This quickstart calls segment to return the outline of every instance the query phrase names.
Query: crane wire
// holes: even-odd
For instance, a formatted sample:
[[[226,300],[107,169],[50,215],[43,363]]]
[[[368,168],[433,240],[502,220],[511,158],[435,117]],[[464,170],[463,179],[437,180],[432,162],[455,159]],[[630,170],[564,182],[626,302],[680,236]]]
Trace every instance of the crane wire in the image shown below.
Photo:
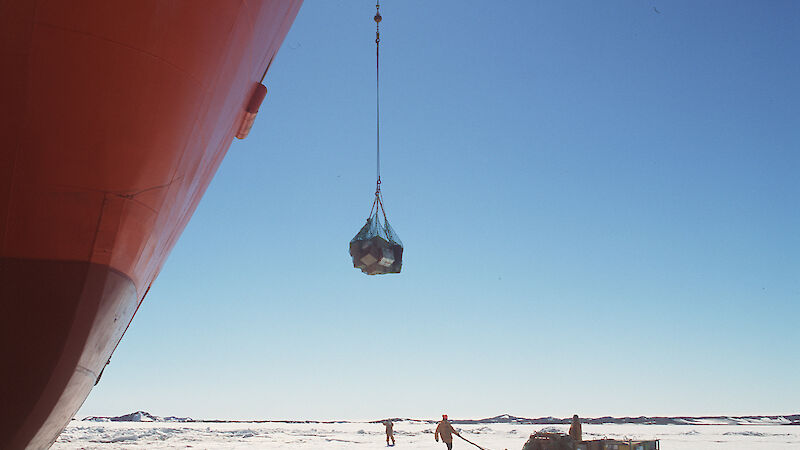
[[[379,46],[380,40],[379,25],[382,18],[379,11],[380,4],[378,0],[376,4],[376,14],[374,18],[376,25],[376,37],[375,41],[376,45],[376,137],[377,159],[377,181],[378,193],[380,186],[380,122],[379,89]]]
[[[380,34],[379,25],[382,18],[380,14],[380,0],[376,0],[376,14],[373,19],[376,23],[376,36],[375,40],[376,46],[376,172],[377,178],[375,195],[375,199],[369,217],[372,217],[372,212],[375,211],[376,216],[378,207],[383,214],[385,223],[388,223],[382,201],[380,167],[380,108],[379,85],[379,52]]]

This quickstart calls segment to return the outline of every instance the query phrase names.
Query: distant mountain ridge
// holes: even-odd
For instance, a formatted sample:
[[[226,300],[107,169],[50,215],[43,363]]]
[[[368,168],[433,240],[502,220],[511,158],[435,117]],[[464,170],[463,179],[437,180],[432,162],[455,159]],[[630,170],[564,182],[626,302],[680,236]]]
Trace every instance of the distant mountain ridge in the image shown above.
[[[596,418],[581,418],[582,424],[637,424],[660,425],[756,425],[760,424],[769,425],[800,425],[800,413],[791,415],[753,416],[681,416],[667,417],[663,416],[615,417],[607,416]],[[477,419],[450,420],[455,424],[480,424],[501,423],[555,425],[562,424],[568,425],[571,423],[571,418],[557,418],[553,417],[531,418],[518,417],[505,414],[491,418]]]
[[[660,416],[618,417],[581,418],[582,424],[635,424],[658,425],[800,425],[800,414],[764,416],[760,415],[748,416],[689,416],[665,417]],[[187,417],[180,417],[170,416],[164,417],[156,416],[145,411],[138,411],[121,416],[111,417],[92,416],[82,419],[83,421],[106,422],[202,422],[261,423],[353,423],[353,421],[280,420],[198,420]],[[567,425],[571,423],[571,418],[558,418],[552,417],[530,418],[519,417],[506,414],[482,419],[453,419],[450,423],[463,425],[474,424],[495,424],[499,423],[518,424],[551,425]],[[396,422],[409,421],[429,423],[436,423],[436,420],[399,418],[391,418]],[[386,419],[372,421],[379,422]]]

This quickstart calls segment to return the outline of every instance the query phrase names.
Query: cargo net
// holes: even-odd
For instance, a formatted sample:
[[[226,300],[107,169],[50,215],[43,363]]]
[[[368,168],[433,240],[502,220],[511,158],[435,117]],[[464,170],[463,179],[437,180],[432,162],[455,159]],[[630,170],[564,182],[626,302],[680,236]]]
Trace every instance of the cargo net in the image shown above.
[[[403,244],[389,223],[383,210],[382,200],[378,190],[371,214],[365,224],[351,241],[349,245],[354,267],[362,270],[365,274],[372,275],[395,273],[400,273],[402,265]],[[384,221],[380,220],[382,215]]]

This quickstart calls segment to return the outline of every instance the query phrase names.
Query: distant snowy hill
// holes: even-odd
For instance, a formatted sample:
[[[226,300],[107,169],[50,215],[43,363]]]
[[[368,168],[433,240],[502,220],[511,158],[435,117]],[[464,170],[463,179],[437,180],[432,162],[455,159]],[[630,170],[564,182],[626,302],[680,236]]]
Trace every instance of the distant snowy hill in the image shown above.
[[[101,417],[93,416],[82,419],[83,421],[106,422],[194,422],[193,419],[186,417],[174,417],[176,416],[161,417],[153,415],[145,411],[138,411],[131,413],[114,417]]]

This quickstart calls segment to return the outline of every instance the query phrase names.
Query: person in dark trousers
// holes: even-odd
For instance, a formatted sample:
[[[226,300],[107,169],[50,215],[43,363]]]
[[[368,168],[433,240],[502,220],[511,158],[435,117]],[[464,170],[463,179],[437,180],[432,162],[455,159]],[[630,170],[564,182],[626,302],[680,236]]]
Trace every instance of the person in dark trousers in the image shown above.
[[[381,423],[386,427],[386,442],[388,447],[390,440],[391,438],[391,445],[394,446],[395,444],[395,439],[393,435],[393,422],[389,419],[386,420]]]
[[[576,413],[572,419],[568,434],[575,442],[582,442],[582,431],[579,417]]]
[[[458,436],[458,432],[454,429],[448,420],[448,416],[443,414],[441,422],[440,420],[435,431],[435,439],[438,443],[440,436],[442,441],[446,446],[448,450],[452,450],[453,446],[453,439],[452,435],[454,434]]]

